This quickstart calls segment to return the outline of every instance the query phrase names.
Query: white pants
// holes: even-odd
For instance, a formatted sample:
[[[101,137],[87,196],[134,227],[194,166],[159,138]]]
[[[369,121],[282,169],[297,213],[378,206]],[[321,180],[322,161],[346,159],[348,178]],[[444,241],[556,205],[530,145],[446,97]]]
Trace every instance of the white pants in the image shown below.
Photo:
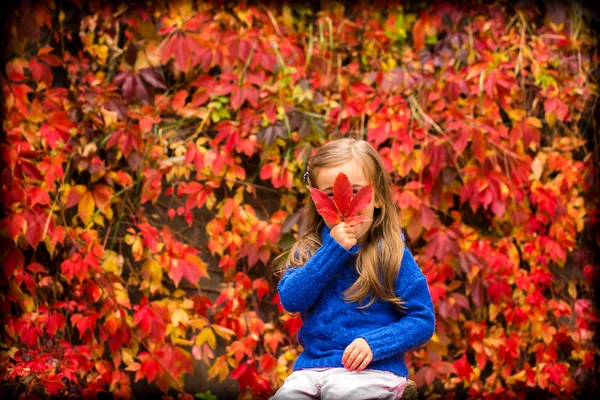
[[[287,379],[271,400],[301,400],[316,399],[339,400],[378,400],[382,399],[391,400],[401,399],[406,383],[406,378],[398,376],[390,372],[366,369],[360,372],[349,371],[344,368],[311,368],[293,372]]]

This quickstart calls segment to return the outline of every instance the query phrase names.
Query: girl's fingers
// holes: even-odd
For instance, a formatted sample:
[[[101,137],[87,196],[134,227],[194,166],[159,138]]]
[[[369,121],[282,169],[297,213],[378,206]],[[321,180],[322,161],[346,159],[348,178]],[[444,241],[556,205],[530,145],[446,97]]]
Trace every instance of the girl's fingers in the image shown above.
[[[357,356],[359,356],[360,350],[357,348],[353,348],[353,350],[349,353],[348,358],[347,358],[345,363],[344,364],[344,368],[348,368],[350,366],[354,363]]]
[[[371,361],[372,360],[372,356],[369,352],[369,354],[367,354],[361,363],[356,370],[358,372],[360,372],[366,368]]]
[[[351,365],[349,369],[351,371],[355,370],[359,365],[361,365],[367,355],[366,353],[359,353],[352,364]]]
[[[347,346],[343,354],[342,360],[342,364],[344,364],[345,365],[350,353],[353,350],[349,347],[351,346]]]

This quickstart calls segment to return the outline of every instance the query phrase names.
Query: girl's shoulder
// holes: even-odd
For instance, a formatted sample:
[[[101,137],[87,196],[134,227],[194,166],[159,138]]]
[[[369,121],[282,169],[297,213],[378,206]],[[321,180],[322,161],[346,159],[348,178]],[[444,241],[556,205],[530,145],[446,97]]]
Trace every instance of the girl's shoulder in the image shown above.
[[[403,254],[400,268],[398,280],[405,283],[411,282],[424,277],[423,273],[412,254],[408,246],[404,244]]]

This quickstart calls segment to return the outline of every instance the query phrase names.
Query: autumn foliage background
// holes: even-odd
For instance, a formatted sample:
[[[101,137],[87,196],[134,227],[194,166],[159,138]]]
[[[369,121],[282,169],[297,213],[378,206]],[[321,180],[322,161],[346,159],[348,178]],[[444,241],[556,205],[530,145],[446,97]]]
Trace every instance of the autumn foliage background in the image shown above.
[[[301,320],[281,310],[270,260],[285,250],[302,230],[302,209],[310,195],[301,180],[307,158],[317,146],[337,136],[365,137],[380,151],[390,174],[408,244],[427,277],[436,308],[436,335],[427,345],[408,354],[412,375],[422,396],[489,398],[588,397],[598,389],[598,323],[592,287],[598,276],[598,107],[598,40],[585,11],[575,5],[493,2],[389,3],[242,3],[176,1],[143,3],[51,0],[15,5],[5,13],[5,58],[1,79],[3,99],[0,238],[1,396],[94,398],[100,390],[117,399],[154,391],[174,397],[212,397],[266,398],[283,383],[300,349],[295,338]]]

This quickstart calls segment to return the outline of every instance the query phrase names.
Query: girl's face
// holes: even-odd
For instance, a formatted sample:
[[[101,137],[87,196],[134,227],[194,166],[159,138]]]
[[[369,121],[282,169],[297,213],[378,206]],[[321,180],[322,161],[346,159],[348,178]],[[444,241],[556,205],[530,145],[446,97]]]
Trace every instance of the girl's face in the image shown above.
[[[317,175],[315,184],[318,189],[332,196],[334,182],[340,172],[343,172],[348,178],[355,192],[372,182],[365,174],[362,167],[355,159],[338,166],[327,168],[319,168]],[[359,215],[366,215],[370,220],[354,225],[356,232],[356,237],[359,244],[361,240],[372,224],[374,213],[374,209],[379,206],[375,200],[374,194],[370,204],[359,212]],[[331,230],[335,225],[328,222],[324,222]]]

